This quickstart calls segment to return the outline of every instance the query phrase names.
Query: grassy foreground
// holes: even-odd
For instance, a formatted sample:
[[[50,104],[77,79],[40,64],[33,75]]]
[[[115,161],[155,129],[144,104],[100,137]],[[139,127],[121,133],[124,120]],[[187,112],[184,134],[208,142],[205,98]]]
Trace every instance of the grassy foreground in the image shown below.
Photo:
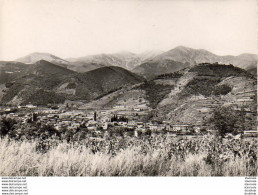
[[[163,137],[149,138],[145,140],[139,140],[136,138],[129,138],[123,141],[112,140],[80,142],[73,143],[61,142],[58,143],[48,139],[48,143],[52,143],[51,147],[44,151],[40,150],[38,141],[17,141],[5,139],[0,139],[0,175],[3,176],[257,176],[257,161],[256,154],[257,148],[256,141],[230,140],[219,141],[213,137],[208,136],[195,140],[179,140]]]

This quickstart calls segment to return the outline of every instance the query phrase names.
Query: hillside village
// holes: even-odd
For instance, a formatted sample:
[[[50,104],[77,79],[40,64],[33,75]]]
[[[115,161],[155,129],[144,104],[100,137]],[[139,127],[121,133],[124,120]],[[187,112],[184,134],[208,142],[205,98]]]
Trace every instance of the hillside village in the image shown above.
[[[118,106],[111,110],[103,110],[93,111],[83,110],[79,109],[67,110],[63,108],[56,109],[46,108],[42,108],[35,106],[27,105],[19,108],[6,109],[0,112],[3,115],[0,117],[7,117],[14,118],[19,121],[23,124],[25,124],[29,121],[32,121],[42,125],[50,125],[54,127],[58,130],[65,128],[72,130],[81,127],[85,127],[89,130],[94,131],[106,131],[109,127],[113,127],[118,128],[122,127],[126,129],[136,131],[143,132],[147,130],[150,130],[154,132],[160,132],[164,131],[171,132],[184,132],[186,133],[195,130],[197,133],[199,130],[201,128],[193,125],[181,125],[173,124],[168,121],[163,121],[159,122],[153,121],[147,122],[143,122],[138,119],[138,116],[142,116],[147,114],[143,108],[135,108],[132,113],[121,106]],[[112,119],[114,116],[118,118],[112,121]],[[118,120],[123,117],[127,120]],[[125,115],[126,112],[129,115]]]

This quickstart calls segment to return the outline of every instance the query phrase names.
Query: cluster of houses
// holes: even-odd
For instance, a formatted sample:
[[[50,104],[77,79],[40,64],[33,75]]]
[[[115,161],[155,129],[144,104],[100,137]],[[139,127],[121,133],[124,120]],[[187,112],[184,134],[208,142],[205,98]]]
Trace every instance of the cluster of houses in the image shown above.
[[[140,121],[135,120],[119,121],[111,121],[112,113],[108,113],[107,111],[103,111],[98,113],[94,112],[90,112],[86,114],[82,112],[68,112],[59,114],[53,114],[45,116],[39,117],[39,121],[45,124],[51,124],[55,126],[55,128],[59,129],[63,127],[66,127],[71,129],[76,128],[81,126],[85,126],[89,130],[95,131],[100,130],[108,130],[109,127],[130,129],[143,132],[147,130],[151,130],[153,132],[159,132],[163,131],[174,132],[199,132],[201,127],[192,125],[184,124],[173,124],[169,121],[164,121],[161,123],[154,122],[149,122],[145,123]]]
[[[20,120],[24,125],[29,121],[33,121],[40,124],[45,125],[50,125],[54,126],[58,130],[64,128],[71,129],[75,129],[79,127],[87,127],[87,129],[92,131],[107,130],[111,127],[116,128],[124,128],[128,130],[131,130],[143,132],[147,130],[151,130],[153,132],[159,132],[163,131],[174,132],[198,132],[201,127],[192,125],[184,124],[173,124],[169,121],[157,122],[143,122],[132,119],[124,121],[112,121],[111,119],[114,114],[111,110],[90,111],[74,110],[69,111],[60,109],[38,108],[30,106],[29,107],[21,107],[18,112],[10,113],[6,116],[15,118]],[[124,117],[122,114],[120,117]]]

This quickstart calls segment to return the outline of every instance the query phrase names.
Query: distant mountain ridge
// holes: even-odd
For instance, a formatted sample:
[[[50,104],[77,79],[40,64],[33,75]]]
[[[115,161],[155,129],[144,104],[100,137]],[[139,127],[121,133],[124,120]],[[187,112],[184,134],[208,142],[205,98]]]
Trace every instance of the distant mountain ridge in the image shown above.
[[[203,63],[214,63],[218,62],[220,64],[231,64],[236,66],[247,70],[252,69],[257,67],[258,56],[254,54],[243,54],[236,56],[219,56],[212,53],[206,50],[200,49],[194,49],[182,46],[178,46],[178,47],[163,53],[155,57],[151,60],[144,63],[138,66],[132,70],[134,72],[144,76],[147,78],[151,78],[157,76],[158,74],[178,71],[180,69],[179,64],[181,62],[181,69],[189,66],[189,67]]]
[[[16,59],[15,61],[27,64],[33,64],[37,62],[38,61],[43,60],[48,61],[54,64],[60,65],[66,67],[69,63],[69,62],[54,55],[48,53],[34,52],[36,53],[32,53],[24,57]]]
[[[148,79],[153,78],[158,75],[168,73],[174,72],[184,68],[193,66],[202,63],[211,63],[230,64],[244,69],[256,75],[257,69],[258,55],[245,53],[237,56],[230,55],[222,56],[217,55],[203,49],[193,49],[188,47],[180,46],[175,48],[165,52],[158,50],[152,50],[137,54],[127,51],[123,51],[111,54],[103,54],[91,55],[83,57],[66,59],[66,60],[60,58],[51,54],[45,53],[34,53],[26,56],[22,58],[17,59],[17,62],[28,64],[33,64],[40,60],[45,60],[50,62],[59,66],[65,67],[76,72],[87,72],[96,69],[108,66],[116,66],[124,68],[142,76]]]
[[[237,56],[229,55],[221,56],[214,54],[213,53],[203,49],[194,49],[187,47],[181,46],[179,46],[175,48],[161,54],[154,58],[153,61],[157,61],[165,59],[168,59],[184,63],[188,63],[191,65],[196,65],[202,63],[213,63],[217,62],[220,64],[224,63],[228,64],[232,64],[239,67],[243,68],[247,68],[247,66],[252,65],[253,62],[257,62],[258,60],[258,55],[252,54],[241,54]],[[247,63],[244,66],[243,63]]]
[[[88,67],[92,67],[96,66],[98,68],[101,66],[118,66],[124,68],[128,70],[131,70],[145,61],[151,60],[152,59],[163,52],[156,50],[150,50],[152,51],[147,51],[139,54],[131,53],[133,52],[123,51],[111,54],[103,54],[91,55],[83,57],[77,58],[73,58],[67,59],[72,65],[72,69],[76,71],[77,70],[81,69],[81,71],[83,67],[85,68],[85,72],[88,71]]]

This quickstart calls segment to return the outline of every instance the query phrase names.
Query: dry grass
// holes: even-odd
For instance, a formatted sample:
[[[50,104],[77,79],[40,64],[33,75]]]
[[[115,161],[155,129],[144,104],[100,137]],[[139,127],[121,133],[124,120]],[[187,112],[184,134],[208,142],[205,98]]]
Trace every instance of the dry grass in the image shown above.
[[[193,153],[186,154],[184,158],[178,158],[175,154],[168,158],[168,153],[166,148],[151,149],[146,153],[141,153],[141,147],[137,146],[130,146],[120,151],[115,155],[103,152],[98,152],[94,153],[89,149],[82,145],[71,144],[67,143],[61,143],[56,147],[49,150],[45,153],[41,153],[36,150],[36,142],[18,142],[5,139],[0,139],[0,175],[3,176],[248,176],[257,174],[257,165],[250,164],[250,160],[245,156],[232,158],[222,163],[216,163],[210,164],[206,162],[207,152],[202,151],[192,154]]]

